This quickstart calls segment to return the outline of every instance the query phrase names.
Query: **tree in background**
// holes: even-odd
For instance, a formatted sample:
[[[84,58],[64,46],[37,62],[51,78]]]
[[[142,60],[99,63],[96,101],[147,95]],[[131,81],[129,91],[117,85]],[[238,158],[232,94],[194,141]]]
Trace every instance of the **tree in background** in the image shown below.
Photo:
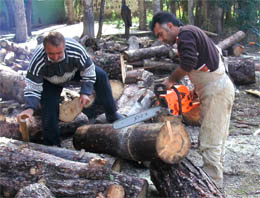
[[[87,35],[92,38],[95,38],[94,25],[94,21],[93,4],[93,0],[82,0],[82,2],[84,9],[83,14],[84,12],[83,23],[83,32],[82,37],[86,35]]]
[[[27,39],[28,34],[27,31],[27,26],[25,13],[24,0],[15,0],[15,27],[16,25],[15,32],[15,41],[18,43],[25,42]]]
[[[73,0],[65,0],[65,9],[67,17],[67,24],[73,24],[75,23],[74,12],[73,4]]]
[[[32,35],[31,31],[32,32],[31,28],[32,22],[32,0],[26,0],[24,1],[25,3],[25,12],[26,18],[27,28],[28,36],[32,36]]]
[[[146,9],[145,0],[138,0],[138,5],[139,11],[138,9],[139,15],[139,30],[147,30],[147,28],[146,23],[147,25]]]
[[[104,19],[104,14],[105,0],[101,0],[100,8],[99,19],[99,27],[97,35],[97,38],[100,39],[102,35],[102,30]]]

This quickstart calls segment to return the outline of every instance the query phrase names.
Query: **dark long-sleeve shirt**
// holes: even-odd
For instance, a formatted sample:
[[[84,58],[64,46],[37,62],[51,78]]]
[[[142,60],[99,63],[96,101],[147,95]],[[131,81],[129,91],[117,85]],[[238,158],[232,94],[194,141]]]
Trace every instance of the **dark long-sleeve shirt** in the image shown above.
[[[51,83],[58,85],[62,85],[72,79],[77,71],[80,71],[81,81],[81,94],[91,95],[93,90],[93,86],[96,80],[95,66],[92,60],[91,60],[83,46],[82,46],[76,41],[72,39],[65,39],[65,59],[58,63],[54,63],[49,61],[43,45],[40,45],[35,51],[30,63],[26,78],[26,86],[24,92],[24,96],[26,104],[26,108],[30,108],[37,109],[39,103],[41,98],[41,94],[43,90],[43,80],[47,80]]]
[[[180,27],[180,31],[177,38],[177,44],[178,52],[180,56],[180,65],[182,69],[188,72],[192,70],[198,70],[204,67],[205,65],[209,72],[215,71],[218,67],[219,61],[218,51],[214,43],[202,30],[195,26],[189,25],[184,26]]]

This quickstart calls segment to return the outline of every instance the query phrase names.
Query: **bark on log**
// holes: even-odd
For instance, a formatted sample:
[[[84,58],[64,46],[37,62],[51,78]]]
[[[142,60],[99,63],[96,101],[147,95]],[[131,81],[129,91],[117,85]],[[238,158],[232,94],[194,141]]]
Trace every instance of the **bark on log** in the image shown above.
[[[0,176],[1,178],[0,185],[17,191],[24,186],[40,182],[44,182],[45,184],[56,197],[97,197],[100,193],[104,196],[106,196],[108,190],[111,185],[116,184],[123,186],[126,196],[124,197],[145,197],[147,190],[147,181],[143,179],[132,177],[115,172],[105,167],[101,164],[98,166],[96,165],[70,161],[49,154],[43,153],[26,148],[19,147],[11,143],[13,140],[5,138],[0,138],[1,141],[0,146],[0,165],[1,169]]]
[[[6,121],[0,121],[0,137],[5,137],[14,139],[18,140],[22,140],[22,138],[21,134],[19,130],[19,125],[17,122],[15,117],[9,118],[7,117]],[[87,118],[82,112],[75,120],[70,123],[60,122],[59,124],[61,135],[62,136],[66,136],[74,134],[74,133],[78,127],[87,124]],[[30,136],[30,140],[32,141],[41,142],[41,134],[43,134],[42,124],[41,122],[41,118],[37,116],[34,116],[34,118],[32,122],[27,121],[26,119],[28,129]]]
[[[78,151],[68,149],[42,145],[40,144],[30,143],[16,140],[12,140],[12,144],[18,147],[25,147],[28,149],[56,156],[57,157],[72,161],[84,163],[102,163],[106,168],[119,172],[121,168],[120,161],[113,157],[109,155],[103,154],[99,155],[94,153],[85,152],[84,150]],[[1,140],[5,140],[7,138],[5,138]]]
[[[175,121],[171,122],[155,123],[148,123],[135,125],[118,130],[113,129],[112,124],[102,125],[86,125],[78,128],[73,137],[73,144],[76,149],[84,149],[89,152],[101,153],[105,153],[125,159],[137,161],[150,161],[156,158],[159,158],[167,163],[173,164],[178,162],[186,156],[190,148],[190,140],[181,122]]]
[[[253,60],[251,59],[240,58],[236,57],[236,58],[229,57],[228,62],[228,68],[230,76],[235,84],[238,85],[244,85],[251,84],[256,82],[255,75],[255,64]]]
[[[160,46],[151,47],[147,48],[145,48],[134,50],[124,51],[123,53],[124,57],[128,62],[137,61],[143,59],[154,57],[168,56],[169,54],[170,48],[164,45],[160,45]]]
[[[225,39],[217,44],[219,48],[220,47],[223,50],[228,48],[232,46],[238,42],[239,42],[243,39],[244,39],[246,35],[243,31],[239,31],[229,37]]]
[[[109,79],[113,79],[120,80],[120,82],[122,78],[121,73],[120,56],[119,54],[106,53],[100,52],[102,51],[97,51],[94,57],[92,57],[95,64],[103,69],[108,74],[109,78]]]
[[[10,100],[14,99],[19,102],[22,103],[24,102],[24,98],[23,100],[24,95],[23,91],[25,86],[25,81],[24,77],[20,75],[16,72],[9,68],[3,65],[0,65],[0,97],[4,99],[5,100]]]
[[[144,68],[142,68],[150,71],[151,70],[166,70],[171,72],[172,71],[176,69],[179,65],[175,63],[163,61],[154,61],[147,59],[143,61],[143,64]]]
[[[210,198],[222,198],[224,197],[213,182],[211,180],[203,170],[197,167],[189,160],[186,158],[179,163],[172,165],[164,163],[164,162],[157,160],[152,161],[150,167],[150,173],[153,183],[156,187],[161,196],[165,197],[178,198],[190,198],[188,197],[197,198],[205,197]]]
[[[16,194],[15,198],[26,198],[30,197],[37,198],[55,198],[55,197],[47,186],[41,183],[34,183],[36,184],[31,184],[19,190],[20,191]]]

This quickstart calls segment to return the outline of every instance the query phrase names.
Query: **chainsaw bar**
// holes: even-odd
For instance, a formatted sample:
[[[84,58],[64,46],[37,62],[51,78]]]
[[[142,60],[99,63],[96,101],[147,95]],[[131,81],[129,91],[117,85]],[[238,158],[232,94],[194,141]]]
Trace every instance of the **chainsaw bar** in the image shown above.
[[[157,115],[158,115],[161,110],[161,108],[159,105],[158,107],[154,107],[143,111],[129,116],[125,118],[118,120],[113,123],[113,127],[114,129],[118,129],[126,127],[140,122],[143,121],[147,120]]]

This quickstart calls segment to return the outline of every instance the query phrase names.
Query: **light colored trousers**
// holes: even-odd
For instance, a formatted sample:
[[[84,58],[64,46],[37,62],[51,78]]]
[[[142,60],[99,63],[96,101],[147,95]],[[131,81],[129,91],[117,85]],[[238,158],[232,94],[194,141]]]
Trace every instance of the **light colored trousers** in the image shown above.
[[[194,70],[189,74],[191,80],[195,87],[196,93],[198,94],[200,101],[200,119],[201,125],[199,137],[199,150],[203,158],[204,166],[203,164],[203,169],[213,180],[219,188],[223,188],[223,165],[225,149],[225,142],[229,133],[229,127],[232,108],[233,103],[234,99],[234,88],[233,84],[225,72],[224,65],[220,57],[220,62],[219,67],[216,71],[212,72],[205,72]]]

